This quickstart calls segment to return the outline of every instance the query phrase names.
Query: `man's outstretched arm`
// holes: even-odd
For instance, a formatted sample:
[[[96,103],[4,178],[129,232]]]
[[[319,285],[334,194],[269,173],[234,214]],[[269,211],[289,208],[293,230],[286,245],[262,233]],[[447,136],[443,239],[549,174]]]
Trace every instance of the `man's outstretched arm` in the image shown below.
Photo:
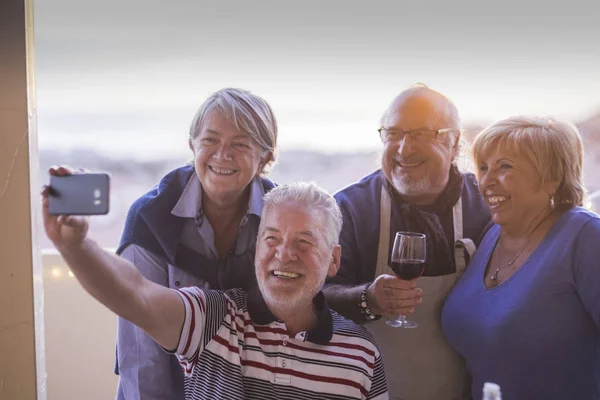
[[[176,349],[184,319],[185,310],[182,300],[176,291],[156,284],[144,278],[132,263],[104,250],[95,242],[87,237],[89,225],[86,218],[71,216],[55,216],[49,214],[49,188],[45,188],[42,195],[44,227],[47,235],[61,254],[84,289],[95,298],[116,314],[130,321],[144,330],[159,344],[167,349]],[[67,175],[73,172],[67,168],[50,168],[50,175]]]

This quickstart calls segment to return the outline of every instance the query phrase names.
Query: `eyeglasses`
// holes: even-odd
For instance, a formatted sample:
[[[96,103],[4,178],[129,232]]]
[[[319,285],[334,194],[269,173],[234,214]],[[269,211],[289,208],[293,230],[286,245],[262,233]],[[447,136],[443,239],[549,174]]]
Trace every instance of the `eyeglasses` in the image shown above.
[[[446,128],[435,130],[424,128],[406,131],[404,131],[394,128],[386,128],[382,127],[378,129],[378,131],[383,141],[399,141],[403,139],[405,135],[409,135],[412,140],[416,142],[420,142],[431,141],[437,139],[438,135],[445,133],[454,132],[458,129],[450,128]]]

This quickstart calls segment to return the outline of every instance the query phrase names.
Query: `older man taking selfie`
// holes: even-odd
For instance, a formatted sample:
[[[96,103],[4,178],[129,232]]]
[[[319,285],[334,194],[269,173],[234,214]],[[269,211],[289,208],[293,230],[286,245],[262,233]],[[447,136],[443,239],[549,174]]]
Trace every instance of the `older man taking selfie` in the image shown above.
[[[341,267],[337,275],[329,280],[324,293],[333,309],[345,316],[365,325],[374,336],[385,362],[390,398],[412,400],[470,399],[468,379],[463,359],[447,344],[442,332],[440,318],[444,300],[463,271],[491,217],[478,191],[474,175],[459,172],[455,161],[459,152],[460,122],[456,107],[448,98],[424,85],[417,85],[400,93],[391,103],[382,118],[379,131],[383,145],[382,168],[334,195],[343,213],[343,228],[340,238],[342,249]],[[395,234],[400,231],[425,234],[427,249],[422,277],[414,281],[399,279],[391,269],[391,255]],[[395,328],[386,324],[385,317],[391,319],[407,314],[419,326],[415,329]]]
[[[187,377],[185,390],[187,399],[388,399],[385,377],[381,356],[367,331],[329,309],[321,290],[325,277],[335,275],[339,267],[341,252],[338,239],[343,219],[333,197],[312,184],[293,184],[276,188],[265,195],[263,213],[258,232],[255,267],[258,286],[246,292],[240,289],[217,291],[191,287],[175,290],[154,283],[144,278],[133,265],[124,259],[103,250],[87,236],[88,226],[86,219],[75,216],[53,216],[48,212],[49,189],[43,190],[44,222],[46,233],[60,252],[85,290],[112,311],[140,327],[167,351],[176,354]],[[72,173],[67,168],[50,169],[50,174],[63,175]]]

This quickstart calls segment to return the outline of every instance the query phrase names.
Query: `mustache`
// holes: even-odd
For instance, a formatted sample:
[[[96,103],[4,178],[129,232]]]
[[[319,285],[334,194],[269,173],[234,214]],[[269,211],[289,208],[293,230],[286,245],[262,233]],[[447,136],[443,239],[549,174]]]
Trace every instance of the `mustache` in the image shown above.
[[[416,156],[400,157],[394,157],[394,161],[398,163],[407,164],[417,164],[423,162],[427,160],[426,157],[420,156],[414,155]]]
[[[296,261],[292,261],[284,264],[280,262],[276,261],[277,262],[273,262],[268,265],[268,271],[272,271],[276,270],[286,272],[293,272],[298,273],[303,269],[301,263],[300,263]]]

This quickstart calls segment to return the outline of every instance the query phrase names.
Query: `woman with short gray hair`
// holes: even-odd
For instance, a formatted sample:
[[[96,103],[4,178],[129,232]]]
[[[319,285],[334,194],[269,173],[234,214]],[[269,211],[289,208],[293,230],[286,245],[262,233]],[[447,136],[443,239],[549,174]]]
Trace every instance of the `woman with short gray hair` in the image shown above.
[[[576,127],[569,123],[547,118],[520,116],[496,122],[477,136],[472,147],[480,191],[492,215],[493,226],[486,234],[468,268],[446,301],[442,315],[443,332],[452,346],[464,357],[473,379],[472,394],[480,393],[485,382],[493,382],[500,385],[503,396],[508,399],[600,399],[600,251],[600,216],[581,207],[584,195],[582,139]]]
[[[153,188],[134,203],[130,209],[117,253],[134,264],[146,278],[164,286],[176,289],[193,285],[208,289],[250,288],[255,284],[254,265],[254,252],[263,204],[263,196],[276,185],[264,176],[274,161],[277,144],[277,122],[270,106],[264,99],[245,90],[226,88],[216,92],[205,101],[194,116],[189,133],[189,146],[195,156],[193,164],[180,167],[169,173]],[[117,348],[117,361],[120,378],[117,399],[184,399],[184,383],[182,370],[175,357],[166,353],[138,327],[119,317]]]

